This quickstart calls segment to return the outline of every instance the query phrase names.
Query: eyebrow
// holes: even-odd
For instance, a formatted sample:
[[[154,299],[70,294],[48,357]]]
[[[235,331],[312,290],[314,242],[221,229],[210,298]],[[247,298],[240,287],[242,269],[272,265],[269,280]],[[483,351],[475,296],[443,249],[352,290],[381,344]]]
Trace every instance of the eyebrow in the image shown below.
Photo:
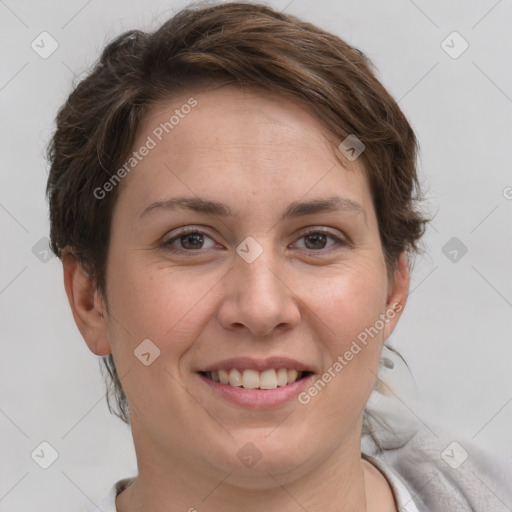
[[[363,214],[366,223],[366,213],[363,207],[355,201],[346,197],[340,196],[333,196],[325,199],[316,199],[308,201],[302,201],[292,202],[286,209],[282,216],[281,220],[300,217],[317,213],[332,212],[345,212],[355,214]],[[139,216],[140,219],[155,211],[167,210],[184,209],[199,213],[204,213],[216,215],[223,217],[235,217],[238,213],[229,206],[223,203],[217,201],[196,197],[179,197],[157,201],[148,206]]]

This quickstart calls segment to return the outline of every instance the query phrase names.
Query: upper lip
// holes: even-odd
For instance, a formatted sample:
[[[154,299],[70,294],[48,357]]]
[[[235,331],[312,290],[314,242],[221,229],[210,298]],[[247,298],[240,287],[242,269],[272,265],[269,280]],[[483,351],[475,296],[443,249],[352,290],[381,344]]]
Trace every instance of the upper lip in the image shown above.
[[[262,371],[270,369],[278,369],[283,368],[309,372],[312,371],[311,367],[294,359],[280,356],[263,359],[259,359],[248,357],[229,358],[206,366],[198,370],[204,372],[209,372],[221,370],[227,370],[236,369],[241,370],[250,369],[258,371]]]

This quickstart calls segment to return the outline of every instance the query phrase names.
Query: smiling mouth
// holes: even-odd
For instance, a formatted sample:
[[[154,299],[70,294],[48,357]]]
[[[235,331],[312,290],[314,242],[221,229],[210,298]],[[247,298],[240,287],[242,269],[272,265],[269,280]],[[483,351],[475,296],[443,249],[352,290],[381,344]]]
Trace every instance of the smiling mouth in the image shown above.
[[[234,387],[240,387],[248,389],[253,389],[270,390],[286,386],[304,378],[311,374],[311,372],[301,371],[294,369],[278,368],[280,369],[269,369],[262,371],[250,369],[241,370],[237,369],[200,372],[199,373],[210,380]]]

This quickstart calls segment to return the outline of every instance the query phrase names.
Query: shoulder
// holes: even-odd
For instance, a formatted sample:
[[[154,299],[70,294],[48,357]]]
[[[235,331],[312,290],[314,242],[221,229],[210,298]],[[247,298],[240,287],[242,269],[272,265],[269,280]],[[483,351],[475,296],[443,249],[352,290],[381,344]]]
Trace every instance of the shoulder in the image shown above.
[[[384,397],[377,406],[369,404],[367,421],[362,446],[362,451],[389,466],[401,479],[409,491],[419,511],[438,512],[450,510],[452,512],[495,512],[512,510],[512,460],[488,454],[470,441],[449,434],[436,428],[435,431],[421,422],[405,408],[392,398]]]

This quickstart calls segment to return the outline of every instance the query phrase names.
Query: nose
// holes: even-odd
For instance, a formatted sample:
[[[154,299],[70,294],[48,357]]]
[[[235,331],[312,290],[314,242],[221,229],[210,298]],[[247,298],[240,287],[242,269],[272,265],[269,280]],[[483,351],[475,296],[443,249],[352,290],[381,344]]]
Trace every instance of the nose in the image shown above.
[[[285,272],[285,261],[280,261],[273,254],[273,250],[267,247],[257,259],[249,263],[237,254],[234,258],[234,267],[225,278],[223,299],[218,312],[218,321],[224,329],[242,331],[246,329],[255,336],[269,336],[277,329],[286,330],[291,329],[300,323],[300,303],[293,290],[290,274]]]

